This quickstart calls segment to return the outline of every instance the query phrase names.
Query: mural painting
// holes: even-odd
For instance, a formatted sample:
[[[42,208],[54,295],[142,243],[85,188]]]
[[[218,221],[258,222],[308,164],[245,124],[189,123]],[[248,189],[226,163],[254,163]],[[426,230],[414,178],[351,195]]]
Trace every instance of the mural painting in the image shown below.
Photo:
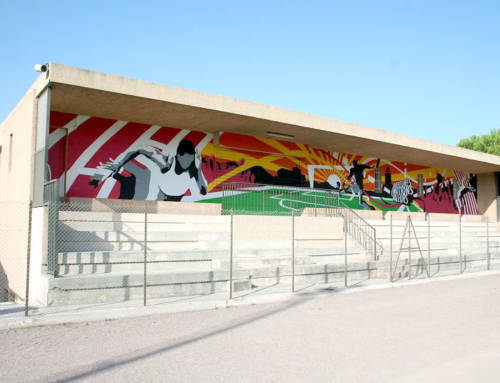
[[[477,214],[476,176],[448,169],[440,169],[357,155],[323,150],[299,143],[223,132],[216,138],[208,133],[56,112],[51,112],[49,143],[49,170],[51,179],[61,179],[61,195],[72,197],[178,201],[221,202],[222,186],[228,183],[239,183],[246,185],[276,185],[336,191],[347,206],[358,209]],[[280,207],[287,209],[286,203],[280,200]]]

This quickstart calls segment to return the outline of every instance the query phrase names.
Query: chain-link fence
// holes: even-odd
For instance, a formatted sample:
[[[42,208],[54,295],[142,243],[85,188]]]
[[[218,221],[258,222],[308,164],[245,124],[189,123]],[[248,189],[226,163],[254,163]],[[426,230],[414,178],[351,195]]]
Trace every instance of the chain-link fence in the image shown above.
[[[231,210],[233,214],[290,216],[292,212],[296,215],[300,215],[301,211],[307,209],[311,209],[313,214],[317,215],[320,208],[322,214],[334,215],[335,211],[333,210],[340,206],[340,196],[338,192],[326,189],[315,189],[300,187],[273,185],[257,184],[237,182],[231,182],[222,184],[222,214],[230,214]]]
[[[378,233],[378,237],[384,248],[383,254],[380,258],[380,268],[386,272],[392,282],[405,278],[409,279],[460,274],[466,272],[482,271],[498,268],[500,260],[500,235],[498,223],[485,217],[473,216],[455,216],[441,217],[437,214],[402,217],[393,219],[391,214],[386,220],[372,222]]]
[[[483,217],[447,216],[448,221],[438,215],[388,213],[385,219],[362,219],[358,222],[349,218],[350,212],[338,207],[327,214],[320,208],[311,215],[306,208],[283,215],[236,214],[231,209],[222,215],[170,214],[169,205],[161,202],[87,199],[58,199],[58,183],[48,183],[45,190],[46,245],[42,258],[42,271],[47,277],[46,304],[79,304],[141,300],[146,303],[156,299],[171,300],[217,297],[221,299],[288,291],[301,291],[320,286],[332,288],[356,285],[369,280],[396,281],[406,278],[423,278],[499,268],[500,260],[500,233],[496,222],[485,222]],[[23,300],[28,291],[29,249],[29,204],[4,203],[9,220],[3,220],[0,232],[3,245],[1,263],[4,271],[1,276],[2,298]],[[357,224],[359,228],[364,222],[376,231],[377,259],[370,247],[363,245],[348,227]]]
[[[381,251],[381,245],[377,243],[376,230],[354,210],[349,208],[341,199],[339,190],[318,189],[299,187],[234,182],[222,184],[222,213],[226,214],[270,216],[300,216],[304,214],[312,216],[342,217],[346,219],[348,235],[371,254],[375,260]]]
[[[28,259],[30,236],[30,204],[16,201],[2,201],[0,204],[1,217],[0,224],[0,302],[13,301],[24,301],[26,297],[27,285],[27,279],[26,274],[29,269]]]

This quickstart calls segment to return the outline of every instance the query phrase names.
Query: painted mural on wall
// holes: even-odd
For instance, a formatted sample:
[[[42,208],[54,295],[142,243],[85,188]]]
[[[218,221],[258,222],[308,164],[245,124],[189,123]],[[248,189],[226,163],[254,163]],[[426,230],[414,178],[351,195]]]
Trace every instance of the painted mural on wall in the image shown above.
[[[448,169],[432,168],[382,159],[322,150],[298,143],[230,133],[221,133],[216,146],[213,134],[186,130],[56,112],[51,112],[49,142],[49,161],[50,179],[61,179],[61,195],[72,197],[181,201],[220,202],[222,184],[231,183],[277,185],[332,190],[337,191],[348,206],[359,209],[478,214],[475,192],[476,183],[475,176]]]

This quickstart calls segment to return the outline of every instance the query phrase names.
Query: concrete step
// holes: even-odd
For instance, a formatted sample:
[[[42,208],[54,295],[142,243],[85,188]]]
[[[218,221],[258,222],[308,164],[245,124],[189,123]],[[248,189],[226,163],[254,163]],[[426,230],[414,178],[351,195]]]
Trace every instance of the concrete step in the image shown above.
[[[49,280],[48,299],[48,304],[52,305],[65,304],[77,304],[107,302],[116,302],[134,299],[142,299],[144,291],[143,286],[144,279],[142,273],[128,274],[117,274],[97,274],[56,278]],[[229,272],[222,270],[212,270],[208,271],[165,273],[149,273],[147,279],[147,297],[154,298],[210,294],[227,291]],[[234,276],[239,282],[236,286],[240,289],[250,288],[249,275],[242,271],[234,271]]]
[[[462,256],[481,257],[486,258],[487,250],[485,246],[469,246],[467,247],[462,247],[461,254],[462,252]],[[432,246],[430,251],[431,257],[444,256],[454,256],[459,257],[459,252],[458,247],[453,247],[441,248]],[[500,256],[500,248],[490,248],[489,252],[491,257]],[[389,259],[390,254],[387,248],[384,253],[379,255],[379,259]],[[411,253],[412,258],[419,257],[420,253],[417,248],[412,248]],[[408,251],[403,249],[400,253],[400,258],[408,258]],[[421,252],[425,259],[428,255],[428,250],[422,247]],[[393,259],[397,256],[399,248],[393,248]]]
[[[459,234],[458,227],[453,228],[445,229],[439,229],[431,228],[431,236],[455,235]],[[486,238],[487,233],[485,229],[466,229],[462,228],[462,234],[466,235],[485,236]],[[383,227],[385,228],[376,227],[377,233],[383,236],[389,236],[390,232],[390,228]],[[416,228],[415,232],[416,232],[418,236],[427,236],[428,231],[426,227],[424,228]],[[404,233],[404,229],[393,229],[393,235],[397,235],[400,236]],[[496,234],[490,232],[490,235]],[[411,230],[412,235],[414,230]]]
[[[296,282],[301,283],[309,282],[310,283],[325,283],[343,280],[344,276],[344,263],[338,263],[336,264],[307,264],[295,266],[295,278]],[[282,283],[290,284],[292,273],[291,265],[283,265],[275,267],[266,267],[256,268],[251,270],[251,282],[253,286],[262,287]],[[376,277],[377,273],[375,261],[358,261],[356,262],[349,262],[347,271],[349,279],[367,279]]]
[[[431,264],[430,273],[431,277],[452,275],[456,275],[460,273],[460,266],[458,262],[444,262],[444,261],[437,264]],[[482,272],[487,270],[487,266],[485,261],[471,261],[462,263],[462,273]],[[426,268],[422,267],[412,267],[411,272],[412,278],[427,278]],[[408,278],[408,267],[404,267],[394,271],[394,280],[404,278],[404,279]],[[490,270],[500,269],[500,262],[490,262]],[[387,271],[383,272],[381,270],[380,275],[381,278],[389,278],[389,274]]]
[[[114,302],[132,299],[143,299],[143,273],[124,273],[115,273],[66,276],[49,280],[49,304],[74,304],[104,302]],[[147,297],[153,298],[207,294],[228,291],[229,270],[213,269],[200,271],[154,272],[148,273],[147,282]],[[235,291],[270,285],[271,284],[291,282],[291,265],[282,265],[274,266],[268,265],[248,269],[234,268],[233,273]],[[295,264],[296,282],[317,282],[341,280],[344,274],[343,264]],[[354,262],[349,265],[349,278],[354,279],[366,279],[376,275],[375,262]]]
[[[59,221],[58,230],[67,231],[72,230],[83,231],[87,231],[91,228],[97,231],[115,231],[128,232],[133,231],[135,232],[144,231],[145,227],[144,222],[120,221],[110,222],[112,221],[84,221],[78,220],[70,221],[64,220],[66,221]],[[197,222],[148,222],[147,227],[148,231],[179,232],[201,231],[210,232],[229,232],[230,229],[229,224],[225,223]]]
[[[67,221],[114,222],[118,221],[131,222],[144,222],[145,217],[143,213],[130,213],[108,212],[96,212],[74,211],[59,211],[59,219]],[[147,222],[191,223],[227,223],[231,220],[229,216],[213,215],[193,215],[171,214],[147,213]]]
[[[63,242],[93,242],[104,241],[117,242],[144,241],[145,237],[143,229],[139,231],[89,231],[80,231],[72,230],[60,231],[58,234],[58,239]],[[156,231],[148,230],[147,237],[148,241],[200,241],[204,240],[219,241],[229,240],[229,232],[217,232],[195,231],[183,232],[161,231]]]
[[[129,257],[116,257],[100,264],[95,258],[93,262],[85,262],[91,259],[70,259],[58,265],[58,276],[111,273],[138,273],[144,270],[144,259],[138,252]],[[155,254],[148,256],[147,267],[148,272],[169,272],[209,270],[215,268],[225,270],[229,269],[230,262],[228,258],[220,259],[209,257],[203,258],[203,254],[198,257],[191,257],[186,253],[179,253],[175,258],[171,253],[168,257],[162,254]],[[251,269],[263,267],[290,266],[292,261],[291,253],[283,255],[263,257],[249,256],[234,256],[233,261],[233,269]],[[295,265],[321,265],[344,264],[344,255],[299,255],[295,254]],[[365,256],[358,253],[348,253],[348,262],[365,262],[370,260]]]
[[[78,236],[78,232],[69,232],[68,239],[61,234],[58,242],[60,251],[65,252],[98,251],[131,250],[142,250],[144,247],[144,235],[130,231],[134,235],[127,236],[128,233],[118,232],[108,232],[113,235],[106,236],[104,232],[98,232],[99,234],[93,237],[92,232],[80,232],[85,235]],[[189,232],[181,232],[177,238],[174,233],[148,233],[147,240],[147,248],[153,250],[183,250],[206,249],[229,249],[230,245],[229,233],[204,233],[189,235]],[[232,242],[235,249],[248,249],[252,248],[273,249],[291,248],[291,240],[277,240],[271,241],[254,239],[256,240],[240,240]],[[344,247],[344,240],[316,240],[318,239],[306,240],[302,239],[294,241],[296,248],[315,248],[320,249],[338,247]],[[351,242],[347,246],[352,248],[356,245]]]
[[[431,275],[453,274],[459,272],[460,268],[460,262],[458,256],[445,256],[430,257],[430,269]],[[462,259],[462,268],[463,272],[482,271],[486,270],[487,261],[484,255],[464,256]],[[427,262],[426,256],[423,261],[421,258],[413,258],[411,263],[412,275],[419,275],[426,276]],[[399,278],[408,276],[408,258],[399,260],[397,266],[395,260],[393,263],[393,271]],[[387,259],[378,260],[377,267],[381,277],[389,277],[390,266]],[[490,265],[494,268],[500,267],[500,254],[499,256],[490,258]]]
[[[129,241],[59,241],[59,252],[77,252],[100,251],[138,251],[144,249],[144,241]],[[183,250],[185,251],[207,249],[229,249],[228,239],[218,240],[182,240],[184,239],[166,241],[158,240],[147,240],[147,247],[149,250],[160,251],[172,251]]]
[[[144,258],[144,251],[90,251],[88,252],[67,252],[59,253],[58,258],[58,264],[100,264],[115,263],[142,262]],[[147,259],[153,262],[168,261],[183,261],[206,260],[210,260],[217,257],[223,257],[227,255],[227,252],[223,250],[193,250],[188,252],[184,251],[147,251]]]
[[[457,215],[452,219],[444,220],[430,219],[431,225],[440,226],[449,226],[453,225],[458,224],[459,216]],[[462,216],[462,224],[470,226],[482,226],[486,225],[486,221],[481,220],[470,220],[471,216]],[[371,225],[390,225],[390,218],[388,217],[385,219],[376,219],[370,218],[364,219]],[[422,215],[421,219],[412,218],[412,223],[416,226],[423,226],[428,224],[427,220],[425,219],[425,215]],[[393,219],[393,225],[403,226],[407,223],[406,219],[398,220],[400,219]],[[494,223],[490,221],[489,225],[493,227]]]
[[[58,276],[94,274],[117,273],[140,273],[144,268],[144,262],[125,262],[123,263],[110,263],[72,264],[62,264],[57,266]],[[213,263],[211,259],[205,260],[176,260],[155,262],[147,261],[147,268],[148,272],[189,271],[210,270],[213,266]]]
[[[144,250],[138,251],[104,251],[66,252],[60,253],[58,259],[58,275],[67,275],[93,273],[105,273],[131,271],[130,272],[143,270]],[[206,269],[212,267],[229,268],[229,249],[197,250],[182,251],[176,250],[164,251],[148,250],[147,255],[148,262],[154,270]],[[276,249],[248,248],[250,249],[234,249],[233,254],[233,263],[243,268],[249,268],[259,265],[268,265],[289,264],[292,258],[291,249],[282,248]],[[309,249],[301,248],[295,249],[295,259],[297,264],[304,263],[344,263],[344,247],[320,249],[316,248]],[[348,255],[349,259],[363,261],[369,258],[362,253],[350,251]]]
[[[58,264],[75,263],[96,263],[129,262],[141,261],[144,256],[144,252],[142,248],[141,250],[123,250],[99,251],[60,252],[58,256]],[[154,250],[148,249],[147,254],[148,258],[156,261],[172,259],[229,259],[229,249],[213,249],[192,249],[188,251],[182,250]],[[267,248],[258,246],[256,247],[237,247],[233,248],[233,258],[246,257],[263,258],[287,255],[291,256],[291,247],[285,247]],[[332,246],[321,248],[295,248],[295,256],[314,256],[318,257],[339,256],[344,256],[344,246]],[[350,246],[348,254],[362,254]]]
[[[145,230],[145,214],[129,213],[88,212],[61,211],[59,214],[59,230],[69,230],[88,231],[90,227],[94,230],[99,231],[134,231],[139,232]],[[147,219],[147,227],[149,231],[193,231],[222,232],[229,231],[230,225],[230,219],[226,216],[188,215],[148,214]]]

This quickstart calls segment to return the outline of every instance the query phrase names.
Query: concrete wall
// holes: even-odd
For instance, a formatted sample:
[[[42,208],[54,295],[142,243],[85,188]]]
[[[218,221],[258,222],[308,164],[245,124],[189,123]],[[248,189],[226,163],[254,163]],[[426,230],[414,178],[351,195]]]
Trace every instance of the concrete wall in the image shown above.
[[[478,196],[477,200],[479,213],[496,220],[498,220],[497,213],[497,202],[496,198],[497,194],[496,187],[496,181],[494,173],[486,173],[484,174],[478,174],[477,184],[478,190],[477,192]]]
[[[0,130],[0,144],[2,148],[2,156],[0,168],[0,176],[2,183],[0,190],[0,263],[8,280],[8,285],[11,295],[19,299],[24,299],[25,291],[27,249],[28,237],[29,203],[32,190],[32,164],[34,145],[35,108],[36,92],[37,87],[34,85],[26,94],[2,124]]]
[[[357,210],[354,211],[365,220],[389,220],[391,215],[394,220],[400,220],[398,221],[406,220],[409,215],[413,221],[424,221],[429,218],[433,221],[457,221],[459,218],[458,214],[434,213],[406,212],[390,211]],[[302,215],[310,217],[320,217],[325,216],[332,211],[329,209],[320,209],[308,208],[303,210]],[[462,215],[462,222],[483,222],[486,218],[484,217],[489,217],[491,222],[493,215],[490,216],[486,215]],[[495,210],[496,208],[496,201],[495,204]],[[495,218],[496,216],[496,210],[495,211]]]
[[[233,219],[234,240],[236,244],[240,241],[253,241],[257,242],[262,241],[289,241],[291,247],[292,239],[292,217],[288,216],[256,216],[236,215]],[[343,238],[343,218],[298,216],[294,218],[294,238],[298,247],[307,247],[328,246]]]
[[[29,298],[30,304],[38,304],[47,305],[47,299],[48,277],[43,271],[43,265],[46,264],[47,214],[47,207],[39,207],[32,210],[32,221],[30,259],[30,291]]]

